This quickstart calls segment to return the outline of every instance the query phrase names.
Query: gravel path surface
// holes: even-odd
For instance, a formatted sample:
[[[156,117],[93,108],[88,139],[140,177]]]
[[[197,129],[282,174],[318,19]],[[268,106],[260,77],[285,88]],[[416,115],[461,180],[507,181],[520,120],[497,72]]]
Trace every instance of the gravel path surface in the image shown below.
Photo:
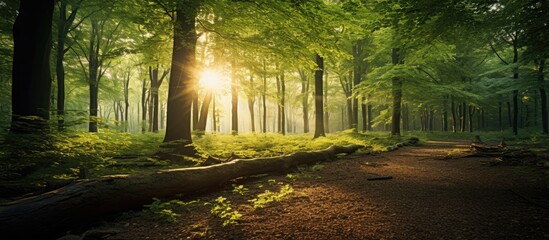
[[[182,211],[176,222],[168,222],[147,216],[130,217],[108,225],[118,232],[107,239],[549,239],[549,193],[539,173],[518,167],[506,166],[491,167],[481,164],[488,159],[459,157],[469,147],[467,142],[429,142],[421,146],[407,147],[391,152],[372,155],[356,155],[332,162],[325,163],[314,170],[302,171],[293,181],[284,175],[272,176],[242,183],[248,190],[243,196],[232,192],[232,187],[200,197],[200,204],[196,204],[187,211]],[[226,197],[234,208],[243,214],[238,223],[222,227],[223,220],[210,213],[212,206],[202,204],[213,201],[220,196]],[[295,192],[281,201],[268,204],[265,208],[254,209],[250,200],[267,189],[274,192],[289,183]],[[389,180],[368,181],[375,176],[392,176]],[[456,157],[448,157],[449,152]]]

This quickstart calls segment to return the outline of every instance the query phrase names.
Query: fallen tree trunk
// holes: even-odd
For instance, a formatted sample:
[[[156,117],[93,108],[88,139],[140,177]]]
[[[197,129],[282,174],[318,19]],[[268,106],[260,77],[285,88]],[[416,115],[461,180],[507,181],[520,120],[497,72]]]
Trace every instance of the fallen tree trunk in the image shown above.
[[[492,158],[492,161],[488,162],[491,166],[498,165],[510,165],[514,166],[523,165],[535,165],[537,161],[537,155],[533,152],[527,149],[517,148],[509,148],[505,145],[501,144],[497,146],[494,146],[481,143],[471,143],[471,154],[466,157],[477,157]]]
[[[247,159],[239,159],[229,162],[210,166],[178,169],[164,170],[145,175],[115,175],[89,180],[82,180],[59,189],[36,196],[0,205],[0,231],[3,236],[10,236],[9,239],[45,239],[57,236],[76,226],[99,220],[103,217],[119,212],[138,208],[150,202],[153,197],[164,198],[173,196],[177,194],[188,194],[222,185],[235,178],[270,172],[275,172],[287,170],[301,164],[309,164],[334,158],[338,154],[350,154],[363,147],[356,145],[348,146],[332,146],[326,149],[318,151],[300,152],[278,157]]]

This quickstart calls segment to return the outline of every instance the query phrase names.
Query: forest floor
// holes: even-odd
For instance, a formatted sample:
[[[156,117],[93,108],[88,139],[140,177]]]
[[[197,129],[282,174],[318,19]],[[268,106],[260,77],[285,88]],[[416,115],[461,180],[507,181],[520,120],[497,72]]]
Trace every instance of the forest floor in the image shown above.
[[[484,163],[490,159],[465,157],[470,142],[452,142],[432,141],[419,146],[404,147],[391,152],[368,155],[358,154],[307,168],[288,175],[271,175],[258,179],[246,181],[194,199],[199,201],[181,210],[174,209],[173,213],[182,214],[173,221],[167,221],[166,217],[140,213],[127,214],[113,222],[108,222],[98,229],[111,229],[112,233],[107,239],[549,239],[549,193],[544,172],[525,167],[503,166],[490,166]],[[231,212],[236,210],[242,215],[236,223],[223,226],[224,219],[211,212],[213,206],[229,206],[233,209],[224,217],[234,216]],[[254,208],[258,195],[267,190],[281,197],[275,201],[265,200],[266,204],[263,208]],[[288,184],[294,191],[286,196],[278,190]],[[378,176],[392,176],[392,179],[371,181],[367,179]],[[215,200],[221,196],[227,199],[221,203]]]

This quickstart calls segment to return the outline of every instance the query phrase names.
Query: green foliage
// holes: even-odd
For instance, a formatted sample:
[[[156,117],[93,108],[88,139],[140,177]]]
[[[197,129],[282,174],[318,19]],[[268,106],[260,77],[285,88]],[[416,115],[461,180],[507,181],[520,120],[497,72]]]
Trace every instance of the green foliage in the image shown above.
[[[243,186],[245,185],[234,185],[233,183],[233,188],[232,192],[236,194],[238,194],[243,196],[250,190],[247,188]]]
[[[228,225],[235,224],[239,221],[238,220],[242,217],[242,214],[238,211],[233,209],[230,202],[224,197],[220,196],[212,203],[208,203],[205,205],[213,205],[212,209],[210,210],[211,214],[212,214],[222,219],[223,219],[223,225],[224,227]]]
[[[92,176],[99,176],[108,173],[130,173],[131,169],[113,168],[117,162],[113,157],[126,155],[137,156],[146,160],[151,155],[157,151],[160,143],[160,136],[151,134],[136,134],[122,133],[102,128],[99,133],[92,133],[77,131],[56,132],[43,136],[28,134],[14,134],[6,135],[9,139],[0,140],[10,144],[2,144],[0,154],[2,164],[8,164],[0,174],[4,178],[17,173],[22,169],[35,166],[40,166],[34,174],[29,176],[28,180],[49,179],[53,178],[62,179],[76,178],[78,174],[78,168],[87,168]],[[157,161],[159,166],[166,165],[162,161]],[[9,156],[18,156],[15,159]]]
[[[147,208],[147,212],[160,219],[170,222],[175,222],[181,214],[177,213],[183,211],[188,211],[190,207],[197,204],[199,201],[197,200],[186,202],[179,200],[171,200],[166,202],[162,202],[159,198],[153,198],[153,203],[143,206]]]
[[[314,165],[311,168],[311,170],[316,171],[322,171],[325,167],[326,166],[320,163],[318,163]]]
[[[265,190],[265,192],[258,194],[256,198],[249,200],[253,205],[254,208],[263,208],[267,206],[269,204],[273,202],[279,202],[294,192],[294,190],[289,184],[285,184],[287,185],[282,186],[278,192],[272,192],[269,190]]]
[[[206,154],[224,158],[234,155],[243,158],[266,157],[284,155],[299,151],[321,150],[333,145],[343,145],[354,144],[372,146],[375,151],[381,151],[388,145],[397,143],[396,139],[388,137],[387,133],[376,133],[372,132],[365,134],[353,133],[353,131],[342,132],[329,134],[324,138],[319,138],[312,140],[312,136],[307,134],[291,135],[284,136],[279,134],[271,133],[262,134],[256,133],[247,133],[236,136],[225,134],[208,134],[194,139],[194,146],[201,152]]]

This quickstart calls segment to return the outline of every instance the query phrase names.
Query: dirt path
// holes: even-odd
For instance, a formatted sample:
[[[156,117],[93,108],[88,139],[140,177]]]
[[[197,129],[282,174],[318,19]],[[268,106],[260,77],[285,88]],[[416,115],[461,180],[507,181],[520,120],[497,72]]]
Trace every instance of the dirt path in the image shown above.
[[[445,158],[450,151],[456,153],[466,149],[468,145],[463,142],[430,142],[422,146],[408,147],[387,153],[365,156],[357,156],[324,164],[324,168],[302,172],[297,179],[291,180],[284,176],[271,176],[243,184],[249,190],[242,196],[232,192],[231,188],[202,197],[201,202],[211,202],[219,196],[225,196],[242,215],[238,223],[224,227],[221,219],[210,214],[211,205],[197,204],[188,211],[184,211],[176,222],[171,223],[161,220],[152,220],[150,216],[139,216],[121,220],[115,227],[119,233],[108,239],[549,239],[549,210],[536,204],[547,205],[549,195],[544,184],[536,174],[528,173],[521,168],[506,166],[489,167],[482,164],[483,158]],[[265,208],[254,209],[249,200],[266,190],[278,191],[280,184],[291,184],[295,192],[282,201],[268,204]],[[391,180],[368,181],[367,178],[379,175],[393,176]]]

